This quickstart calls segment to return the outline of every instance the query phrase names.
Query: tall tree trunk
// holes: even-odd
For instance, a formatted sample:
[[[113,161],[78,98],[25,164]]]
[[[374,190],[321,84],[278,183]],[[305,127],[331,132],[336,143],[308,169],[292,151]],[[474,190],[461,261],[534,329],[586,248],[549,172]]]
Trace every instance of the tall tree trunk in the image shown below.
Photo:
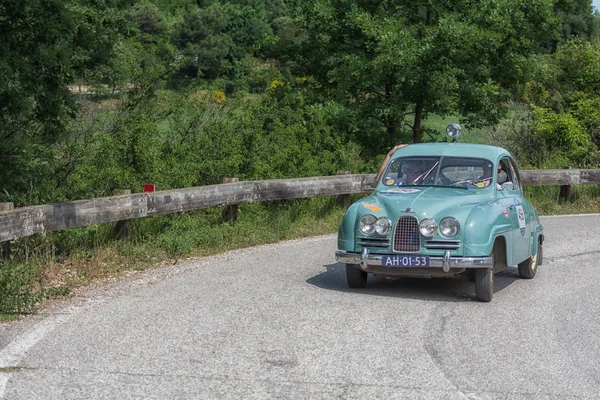
[[[386,117],[386,127],[389,139],[391,143],[395,145],[397,140],[396,136],[398,127],[398,119],[395,115],[388,114]],[[386,101],[390,102],[392,98],[394,87],[393,83],[388,82],[385,86],[385,95]]]
[[[413,127],[413,143],[420,143],[422,138],[422,127],[421,125],[424,106],[421,102],[416,105],[415,112],[415,117]]]
[[[388,115],[386,119],[386,127],[389,139],[390,139],[391,143],[395,143],[397,130],[397,118],[391,115]]]

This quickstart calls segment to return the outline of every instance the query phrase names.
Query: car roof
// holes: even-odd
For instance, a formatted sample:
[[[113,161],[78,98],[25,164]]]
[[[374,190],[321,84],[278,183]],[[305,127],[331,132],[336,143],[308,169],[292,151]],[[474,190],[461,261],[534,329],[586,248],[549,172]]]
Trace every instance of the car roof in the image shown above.
[[[410,156],[446,156],[469,157],[485,158],[490,160],[495,161],[504,156],[513,157],[506,149],[495,146],[466,143],[420,143],[418,144],[412,144],[398,150],[393,154],[392,158]]]

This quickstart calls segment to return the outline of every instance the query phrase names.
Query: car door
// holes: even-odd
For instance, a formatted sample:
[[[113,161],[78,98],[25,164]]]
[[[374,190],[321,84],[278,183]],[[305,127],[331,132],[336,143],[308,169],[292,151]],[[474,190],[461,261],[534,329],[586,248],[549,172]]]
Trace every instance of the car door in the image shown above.
[[[508,188],[498,189],[500,198],[505,210],[505,215],[511,220],[511,231],[507,238],[512,242],[507,247],[509,259],[508,261],[511,265],[515,265],[529,257],[530,247],[530,239],[532,231],[532,220],[533,218],[531,205],[524,199],[520,177],[516,168],[514,161],[508,157],[504,157],[498,164],[506,174],[507,177],[506,182],[512,182],[513,189]]]
[[[523,260],[530,256],[533,248],[534,234],[537,223],[536,213],[533,206],[525,197],[523,193],[523,189],[520,174],[516,164],[514,160],[510,159],[510,166],[513,176],[515,177],[516,187],[519,191],[519,202],[521,203],[525,224],[526,224],[524,233],[522,230],[522,225],[523,217],[518,221],[520,230],[522,243],[526,248],[523,253]],[[518,219],[519,215],[517,215]]]

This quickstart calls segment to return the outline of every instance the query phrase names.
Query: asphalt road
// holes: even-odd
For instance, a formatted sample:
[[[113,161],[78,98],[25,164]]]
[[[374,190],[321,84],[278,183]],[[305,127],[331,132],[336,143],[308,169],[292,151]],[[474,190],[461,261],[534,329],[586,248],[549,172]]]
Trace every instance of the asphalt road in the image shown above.
[[[235,399],[244,398],[291,399],[320,398],[367,399],[600,399],[600,299],[598,285],[600,278],[600,215],[543,218],[546,236],[544,262],[534,280],[521,280],[515,267],[496,275],[495,294],[492,303],[475,302],[473,283],[451,279],[411,279],[389,280],[371,277],[367,290],[347,289],[343,266],[334,262],[335,236],[324,236],[247,249],[218,256],[183,262],[179,265],[143,273],[92,290],[23,321],[0,327],[0,399]]]

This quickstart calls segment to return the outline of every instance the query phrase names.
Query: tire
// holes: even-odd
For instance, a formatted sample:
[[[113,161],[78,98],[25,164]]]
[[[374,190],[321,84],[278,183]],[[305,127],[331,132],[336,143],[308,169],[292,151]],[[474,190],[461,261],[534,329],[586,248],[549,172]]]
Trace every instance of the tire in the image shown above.
[[[530,257],[522,262],[518,264],[518,268],[519,276],[523,279],[531,279],[535,277],[538,268],[539,262],[541,259],[541,246],[538,242],[538,247],[536,255]]]
[[[367,279],[367,272],[363,271],[357,265],[351,264],[346,264],[346,273],[347,283],[350,288],[354,288],[359,289],[366,287]]]
[[[475,270],[475,284],[476,300],[483,302],[489,302],[493,299],[494,285],[494,272],[493,268],[481,268]]]

